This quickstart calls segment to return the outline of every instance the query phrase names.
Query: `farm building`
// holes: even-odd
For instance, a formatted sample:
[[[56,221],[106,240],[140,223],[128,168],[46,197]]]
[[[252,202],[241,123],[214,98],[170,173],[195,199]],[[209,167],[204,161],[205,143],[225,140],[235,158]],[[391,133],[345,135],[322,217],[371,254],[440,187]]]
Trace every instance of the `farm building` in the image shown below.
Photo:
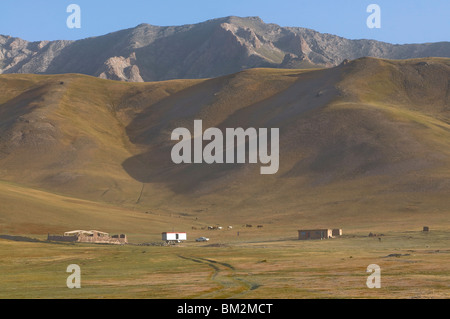
[[[298,238],[299,240],[318,239],[327,239],[335,237],[338,237],[342,235],[342,229],[315,229],[311,230],[298,230]]]
[[[48,240],[51,241],[76,242],[93,243],[118,244],[124,244],[128,243],[127,238],[125,234],[115,235],[111,236],[107,233],[95,230],[86,231],[84,230],[76,230],[74,231],[65,232],[63,236],[57,235],[52,235],[48,234]]]
[[[173,242],[178,242],[187,240],[187,234],[184,232],[163,232],[162,235],[162,240],[168,242],[175,241]]]
[[[318,239],[327,239],[332,237],[332,230],[330,229],[316,229],[312,230],[299,230],[298,232],[299,236],[299,240]]]

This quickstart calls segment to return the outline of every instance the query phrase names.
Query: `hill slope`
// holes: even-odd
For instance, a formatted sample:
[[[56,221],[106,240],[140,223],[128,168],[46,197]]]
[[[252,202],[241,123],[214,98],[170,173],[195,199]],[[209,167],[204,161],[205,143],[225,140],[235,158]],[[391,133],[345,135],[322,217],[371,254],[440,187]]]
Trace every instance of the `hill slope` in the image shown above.
[[[263,67],[288,68],[292,69],[319,66],[337,66],[345,59],[354,59],[366,56],[389,59],[402,59],[426,57],[450,57],[450,42],[398,45],[369,40],[352,40],[303,28],[283,27],[273,24],[267,24],[257,17],[225,17],[191,25],[161,27],[145,24],[130,29],[122,30],[101,36],[74,41],[47,41],[31,42],[8,36],[0,36],[0,73],[22,73],[45,74],[79,73],[109,79],[135,82],[160,80],[215,77],[233,73],[250,68]]]
[[[402,222],[419,217],[448,223],[450,180],[450,113],[449,90],[450,59],[435,58],[398,61],[363,58],[330,69],[298,70],[254,69],[218,78],[198,80],[179,80],[149,83],[127,83],[104,80],[82,75],[0,75],[0,179],[51,192],[128,207],[212,218],[218,221],[242,221],[272,223],[293,221],[320,225],[325,220],[342,224],[376,220]],[[203,128],[274,127],[280,128],[280,169],[276,175],[259,175],[260,164],[173,164],[170,154],[174,142],[170,138],[171,131],[179,126],[193,130],[194,119],[203,119]]]

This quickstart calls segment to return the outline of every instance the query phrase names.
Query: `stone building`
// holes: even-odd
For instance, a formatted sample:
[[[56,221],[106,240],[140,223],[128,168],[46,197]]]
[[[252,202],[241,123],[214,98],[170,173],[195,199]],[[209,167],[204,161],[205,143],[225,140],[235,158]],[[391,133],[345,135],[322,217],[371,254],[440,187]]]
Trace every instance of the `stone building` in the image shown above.
[[[76,230],[74,231],[65,232],[64,235],[52,235],[48,234],[48,240],[51,241],[74,242],[94,243],[115,244],[128,244],[127,238],[125,234],[115,235],[111,236],[107,233],[95,230],[86,231],[84,230]]]

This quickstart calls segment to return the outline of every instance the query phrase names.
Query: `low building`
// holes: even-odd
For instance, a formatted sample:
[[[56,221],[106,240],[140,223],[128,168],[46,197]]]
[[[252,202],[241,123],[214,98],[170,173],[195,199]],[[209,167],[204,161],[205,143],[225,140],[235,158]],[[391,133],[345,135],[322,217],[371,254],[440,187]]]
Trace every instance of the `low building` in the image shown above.
[[[298,238],[299,240],[320,239],[327,239],[342,236],[342,229],[313,229],[309,230],[298,230]]]
[[[298,230],[299,237],[298,235],[299,240],[318,239],[328,239],[333,237],[332,234],[332,229],[314,229],[312,230]]]
[[[86,231],[84,230],[75,230],[73,231],[65,232],[64,235],[52,235],[48,234],[48,240],[51,241],[74,242],[94,243],[115,244],[128,244],[127,236],[124,234],[110,236],[109,233],[107,233],[95,230]]]
[[[163,232],[162,235],[162,240],[168,242],[178,242],[187,240],[187,234],[184,232]]]

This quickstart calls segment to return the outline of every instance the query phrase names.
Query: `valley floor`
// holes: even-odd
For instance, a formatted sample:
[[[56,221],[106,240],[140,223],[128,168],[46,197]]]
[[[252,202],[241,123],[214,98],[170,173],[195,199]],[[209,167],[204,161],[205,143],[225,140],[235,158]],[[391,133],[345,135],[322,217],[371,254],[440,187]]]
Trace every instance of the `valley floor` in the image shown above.
[[[51,243],[43,241],[25,242],[21,237],[0,239],[0,298],[149,298],[153,299],[194,298],[254,298],[291,299],[314,298],[450,298],[450,228],[423,232],[419,230],[388,232],[379,237],[368,237],[366,233],[349,233],[338,239],[301,241],[294,238],[270,238],[262,240],[261,235],[227,241],[225,234],[220,242],[199,243],[192,240],[173,246],[108,245]],[[66,270],[69,264],[78,264],[81,270],[81,289],[69,289],[65,283],[69,274]],[[367,267],[375,263],[381,267],[381,288],[370,289],[365,285],[368,277]]]

